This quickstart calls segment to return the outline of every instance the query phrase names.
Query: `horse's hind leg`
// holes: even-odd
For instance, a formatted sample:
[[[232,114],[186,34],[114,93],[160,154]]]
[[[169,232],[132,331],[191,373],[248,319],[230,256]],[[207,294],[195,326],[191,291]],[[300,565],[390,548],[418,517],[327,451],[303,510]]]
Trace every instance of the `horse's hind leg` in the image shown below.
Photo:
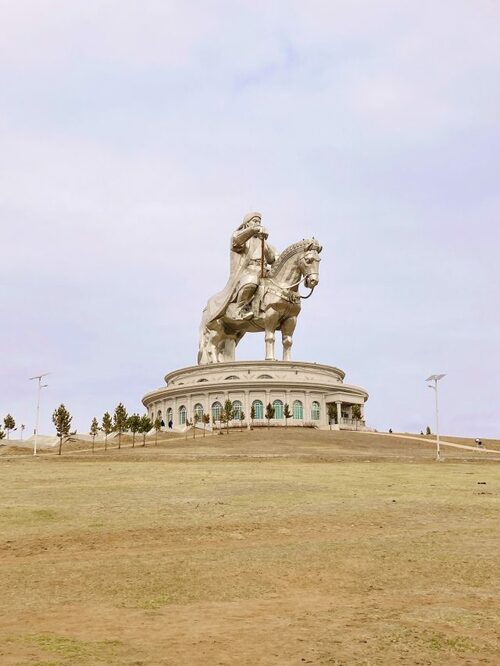
[[[235,361],[235,355],[236,341],[234,336],[229,336],[225,338],[223,346],[223,362]]]
[[[282,335],[283,353],[283,361],[291,361],[291,349],[293,342],[293,334],[296,326],[297,320],[297,316],[293,317],[290,317],[282,321],[281,326]]]

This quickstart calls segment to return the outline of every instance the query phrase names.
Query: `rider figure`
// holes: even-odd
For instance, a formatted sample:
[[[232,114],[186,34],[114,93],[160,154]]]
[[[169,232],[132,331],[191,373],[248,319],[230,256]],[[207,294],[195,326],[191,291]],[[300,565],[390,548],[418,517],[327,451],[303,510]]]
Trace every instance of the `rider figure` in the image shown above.
[[[260,283],[262,272],[262,254],[264,254],[264,275],[269,265],[273,264],[276,258],[276,250],[267,242],[268,232],[261,224],[261,214],[254,212],[245,216],[243,222],[233,235],[231,241],[231,251],[240,255],[239,268],[235,288],[237,311],[236,318],[244,320],[249,320],[254,316],[252,311],[249,307]]]

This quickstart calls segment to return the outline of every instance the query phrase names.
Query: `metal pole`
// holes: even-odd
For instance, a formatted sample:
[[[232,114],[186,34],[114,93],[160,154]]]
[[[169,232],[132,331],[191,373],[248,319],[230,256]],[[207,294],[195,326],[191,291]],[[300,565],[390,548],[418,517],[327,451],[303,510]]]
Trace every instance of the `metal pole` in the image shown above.
[[[439,418],[438,395],[438,382],[436,378],[435,383],[435,394],[436,416],[436,444],[437,448],[436,452],[436,456],[437,462],[441,460],[440,442],[439,427]]]
[[[436,421],[436,461],[442,461],[440,446],[439,423],[439,414],[438,391],[438,381],[445,377],[445,374],[439,374],[437,375],[432,375],[426,379],[427,382],[432,381],[434,385],[428,384],[429,387],[435,390],[435,399]]]
[[[36,418],[35,435],[33,455],[36,456],[37,454],[37,442],[38,438],[39,420],[40,397],[41,389],[41,377],[38,377],[37,403]]]
[[[41,388],[48,386],[46,385],[42,386],[41,382],[42,378],[51,373],[43,373],[43,374],[29,378],[31,380],[37,379],[38,381],[37,400],[36,419],[35,434],[33,455],[36,456],[37,454],[37,447],[39,424],[39,418],[40,398]]]

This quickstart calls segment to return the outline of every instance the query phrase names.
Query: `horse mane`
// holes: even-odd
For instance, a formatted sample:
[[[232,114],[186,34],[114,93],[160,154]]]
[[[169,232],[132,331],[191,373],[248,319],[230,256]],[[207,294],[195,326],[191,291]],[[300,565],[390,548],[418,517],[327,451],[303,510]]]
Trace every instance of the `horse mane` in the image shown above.
[[[272,267],[270,271],[270,277],[276,277],[279,273],[287,261],[294,255],[303,250],[314,249],[321,252],[321,247],[316,239],[304,239],[289,246],[280,254],[279,258]]]

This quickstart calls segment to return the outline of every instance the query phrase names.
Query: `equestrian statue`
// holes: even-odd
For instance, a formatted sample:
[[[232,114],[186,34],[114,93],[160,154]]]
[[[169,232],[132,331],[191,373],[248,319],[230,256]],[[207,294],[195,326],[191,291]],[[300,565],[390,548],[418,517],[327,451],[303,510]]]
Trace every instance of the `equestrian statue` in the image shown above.
[[[275,331],[281,330],[283,347],[283,361],[290,361],[293,335],[301,308],[301,300],[310,296],[319,282],[319,265],[322,246],[313,238],[300,241],[290,246],[279,255],[268,241],[268,233],[261,223],[261,214],[254,212],[247,215],[232,236],[230,251],[230,276],[224,289],[209,300],[203,312],[200,333],[198,364],[218,363],[235,360],[235,348],[246,332],[265,332],[266,360],[275,360]],[[302,282],[311,292],[306,296],[301,296],[299,287]]]

